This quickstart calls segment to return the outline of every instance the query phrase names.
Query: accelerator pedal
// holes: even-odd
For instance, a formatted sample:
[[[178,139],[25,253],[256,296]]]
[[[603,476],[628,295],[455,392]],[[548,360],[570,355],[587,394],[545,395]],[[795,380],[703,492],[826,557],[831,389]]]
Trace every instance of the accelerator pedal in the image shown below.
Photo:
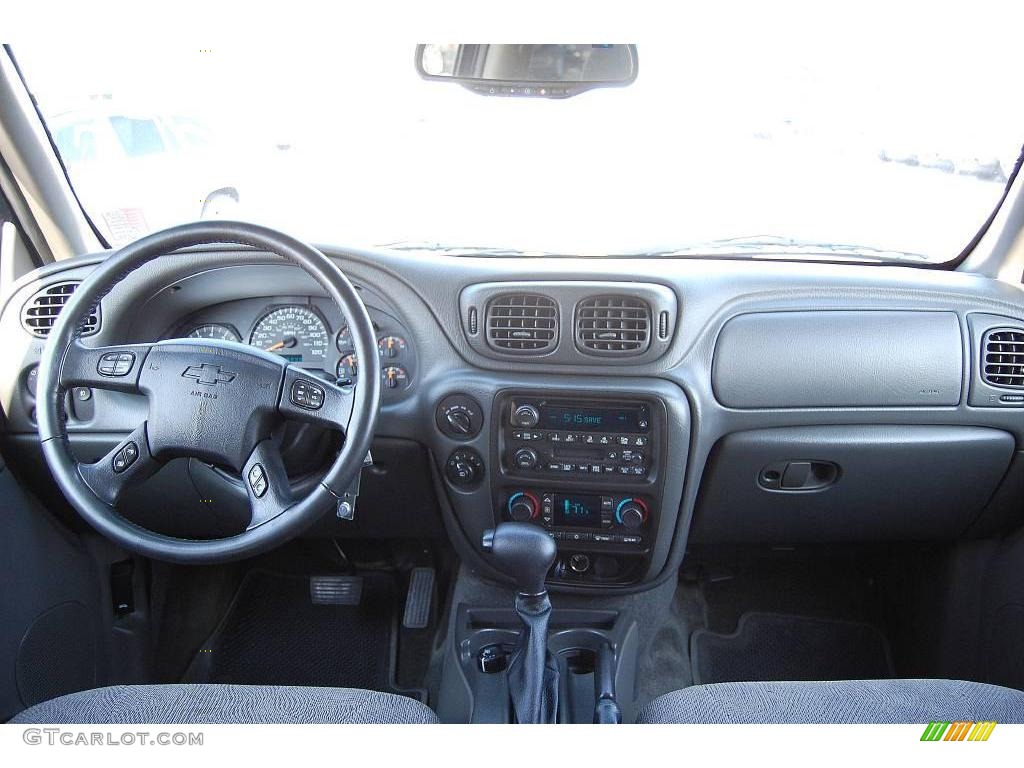
[[[411,570],[403,620],[403,627],[409,629],[425,629],[429,624],[434,593],[435,573],[433,568],[427,567],[418,567]]]

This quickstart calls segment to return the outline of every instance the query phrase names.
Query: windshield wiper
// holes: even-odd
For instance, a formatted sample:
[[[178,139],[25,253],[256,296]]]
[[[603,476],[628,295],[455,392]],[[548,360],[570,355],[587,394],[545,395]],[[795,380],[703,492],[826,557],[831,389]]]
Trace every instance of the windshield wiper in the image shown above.
[[[489,245],[483,246],[447,244],[428,241],[400,241],[378,245],[374,247],[388,250],[429,252],[455,256],[515,257],[538,257],[563,255],[545,251],[523,250],[508,247],[494,246]]]
[[[923,254],[865,245],[804,240],[773,235],[757,235],[705,241],[667,249],[631,253],[627,255],[635,257],[740,256],[747,258],[811,257],[816,256],[855,261],[872,260],[882,262],[929,261],[928,257]]]

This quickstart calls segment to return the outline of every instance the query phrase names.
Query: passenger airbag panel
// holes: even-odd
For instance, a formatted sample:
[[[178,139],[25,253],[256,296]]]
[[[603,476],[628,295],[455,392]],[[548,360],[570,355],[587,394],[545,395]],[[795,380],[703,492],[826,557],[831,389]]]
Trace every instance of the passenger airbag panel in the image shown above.
[[[726,323],[717,341],[712,376],[715,395],[723,405],[735,408],[951,406],[960,402],[963,371],[963,355],[960,325],[955,312],[923,311],[817,311],[742,314]]]

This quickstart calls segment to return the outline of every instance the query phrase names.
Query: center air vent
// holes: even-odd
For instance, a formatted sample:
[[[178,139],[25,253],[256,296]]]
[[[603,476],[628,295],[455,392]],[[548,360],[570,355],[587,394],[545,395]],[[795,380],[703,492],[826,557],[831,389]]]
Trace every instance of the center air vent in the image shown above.
[[[984,365],[982,375],[983,381],[991,386],[1002,387],[1024,387],[1024,329],[1002,329],[989,330],[984,336],[983,347]]]
[[[25,305],[22,312],[22,326],[36,337],[43,338],[47,337],[61,311],[79,285],[79,282],[61,282],[46,287],[35,294]],[[86,336],[94,334],[100,329],[100,311],[98,305],[90,311],[80,335]]]
[[[575,334],[578,347],[589,353],[601,355],[637,355],[645,351],[650,343],[651,313],[649,305],[643,300],[626,296],[600,296],[583,299],[576,307]]]
[[[504,294],[494,298],[488,303],[486,316],[487,338],[492,347],[504,351],[527,354],[541,354],[554,348],[557,344],[558,326],[558,307],[550,297],[534,294]]]

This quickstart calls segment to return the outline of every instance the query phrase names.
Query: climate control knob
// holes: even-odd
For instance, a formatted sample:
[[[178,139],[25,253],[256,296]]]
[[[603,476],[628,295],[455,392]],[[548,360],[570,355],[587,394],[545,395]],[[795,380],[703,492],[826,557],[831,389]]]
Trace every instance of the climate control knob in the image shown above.
[[[534,405],[525,404],[517,407],[512,414],[512,423],[516,426],[531,428],[539,424],[540,416],[538,409]]]
[[[627,498],[620,502],[616,510],[615,517],[618,524],[629,529],[636,529],[641,527],[647,521],[648,515],[648,509],[646,503],[639,499],[633,498]]]
[[[517,522],[529,522],[538,517],[540,506],[538,499],[532,493],[520,491],[514,494],[509,499],[507,505],[508,515],[511,520]]]
[[[539,461],[539,456],[532,448],[520,448],[515,453],[513,457],[513,461],[516,467],[520,469],[532,469],[536,467]]]

